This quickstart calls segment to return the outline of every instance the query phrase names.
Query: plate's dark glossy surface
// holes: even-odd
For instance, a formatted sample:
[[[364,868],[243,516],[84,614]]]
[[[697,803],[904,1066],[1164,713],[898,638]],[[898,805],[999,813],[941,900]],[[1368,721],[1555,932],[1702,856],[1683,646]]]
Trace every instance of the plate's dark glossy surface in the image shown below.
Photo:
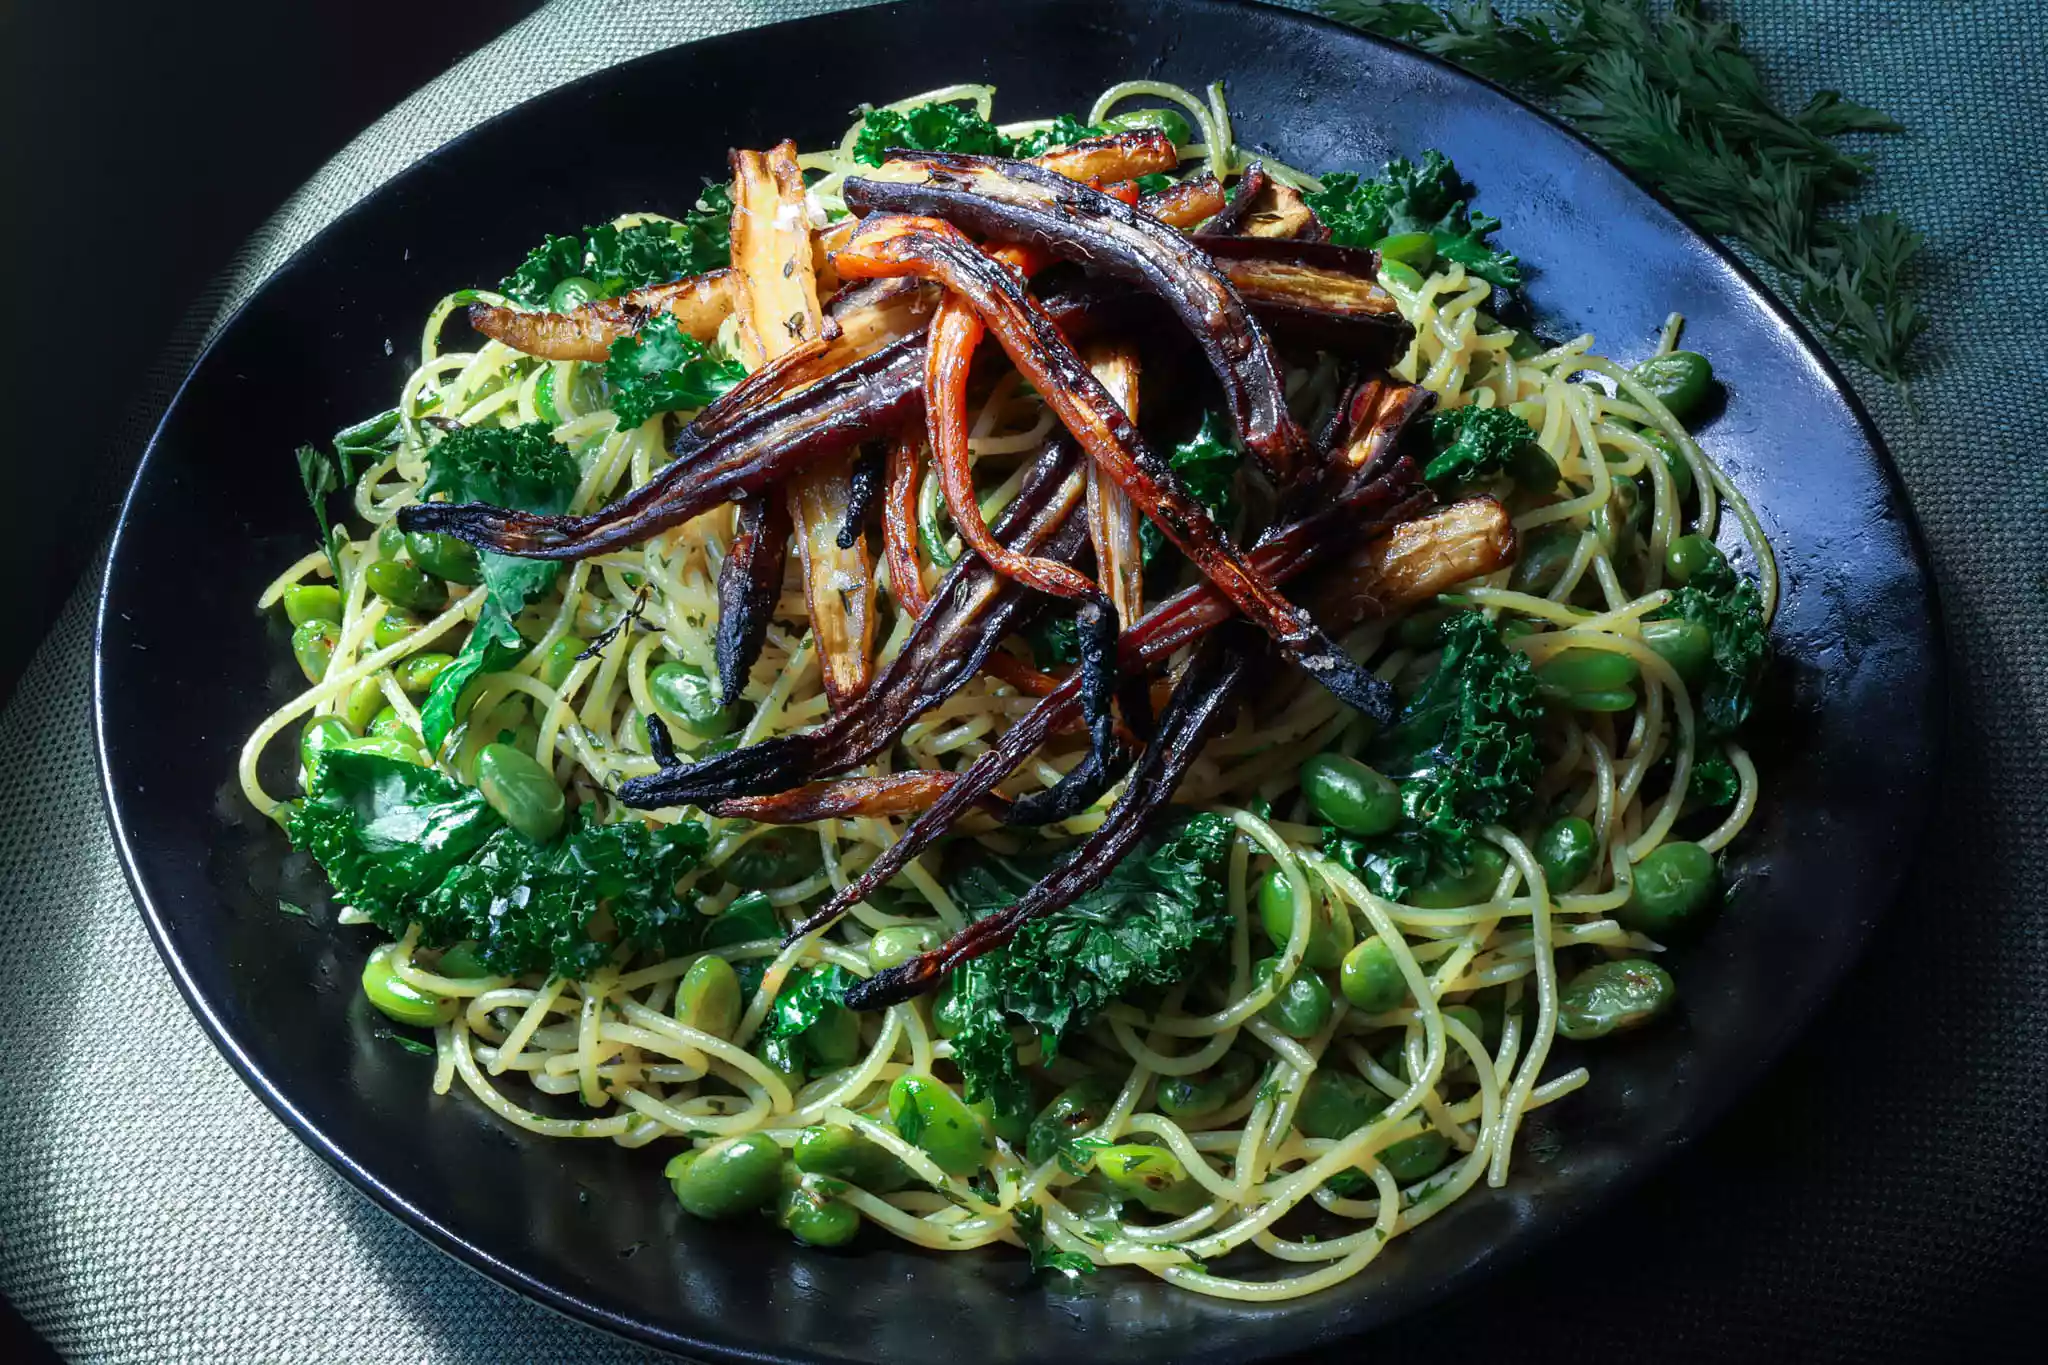
[[[932,0],[734,35],[612,69],[517,109],[439,151],[342,219],[280,270],[199,363],[158,433],[124,513],[103,600],[97,667],[98,721],[111,822],[154,936],[192,1005],[243,1076],[305,1140],[383,1204],[485,1272],[598,1324],[677,1349],[769,1357],[938,1360],[969,1348],[984,1358],[1246,1360],[1327,1344],[1405,1311],[1569,1222],[1703,1128],[1783,1048],[1847,966],[1897,886],[1927,810],[1941,684],[1933,602],[1901,494],[1866,422],[1833,369],[1731,261],[1563,130],[1446,67],[1290,13],[1214,3],[977,4]],[[876,1235],[845,1254],[800,1250],[764,1222],[710,1227],[679,1216],[658,1178],[659,1155],[523,1138],[463,1096],[428,1096],[429,1062],[383,1040],[354,983],[368,936],[280,915],[274,904],[300,874],[280,835],[243,808],[231,775],[244,735],[298,684],[280,630],[248,606],[312,533],[288,451],[392,401],[427,307],[450,287],[495,278],[540,237],[631,208],[681,208],[733,146],[789,135],[813,146],[839,134],[851,107],[958,79],[995,80],[1008,118],[1083,108],[1107,84],[1141,73],[1192,85],[1227,77],[1241,140],[1314,170],[1373,166],[1390,154],[1446,149],[1508,224],[1502,238],[1540,269],[1528,297],[1549,333],[1599,332],[1603,352],[1625,360],[1647,352],[1669,310],[1688,315],[1687,343],[1711,354],[1731,396],[1706,439],[1756,505],[1781,553],[1788,591],[1775,631],[1781,688],[1761,749],[1769,799],[1732,859],[1742,886],[1709,936],[1680,957],[1686,1007],[1674,1024],[1601,1051],[1591,1088],[1543,1120],[1554,1156],[1523,1155],[1509,1189],[1468,1198],[1337,1291],[1267,1309],[1185,1297],[1143,1277],[1106,1274],[1067,1294],[1030,1286],[1015,1255],[923,1256]]]

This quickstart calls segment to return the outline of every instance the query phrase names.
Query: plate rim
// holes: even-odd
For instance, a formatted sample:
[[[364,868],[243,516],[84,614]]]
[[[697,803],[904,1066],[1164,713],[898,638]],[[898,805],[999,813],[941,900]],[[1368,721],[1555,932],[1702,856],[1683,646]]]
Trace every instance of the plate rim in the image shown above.
[[[122,824],[108,730],[106,637],[121,554],[151,462],[199,373],[256,302],[399,181],[536,103],[598,91],[621,71],[705,44],[808,25],[828,27],[847,15],[904,15],[927,9],[958,10],[963,0],[892,0],[734,29],[665,46],[604,66],[519,100],[403,164],[300,243],[211,328],[152,427],[115,517],[94,599],[91,716],[100,804],[121,869],[158,956],[209,1040],[238,1077],[291,1133],[358,1192],[449,1258],[553,1312],[627,1342],[669,1353],[694,1352],[722,1360],[827,1362],[856,1359],[799,1345],[763,1352],[712,1332],[716,1321],[702,1318],[692,1334],[673,1333],[621,1314],[522,1269],[440,1222],[374,1174],[299,1110],[280,1085],[256,1064],[203,994],[173,940],[172,929],[141,876],[138,852]],[[1820,338],[1734,250],[1585,135],[1515,91],[1427,51],[1309,12],[1258,0],[1118,0],[1149,5],[1163,19],[1180,10],[1222,14],[1253,10],[1432,68],[1454,82],[1475,83],[1573,142],[1668,216],[1678,231],[1706,250],[1813,362],[1826,388],[1845,407],[1872,453],[1898,517],[1924,598],[1932,650],[1924,673],[1929,723],[1924,733],[1925,769],[1916,799],[1921,815],[1931,808],[1952,747],[1947,614],[1917,508],[1891,449],[1858,392]],[[1465,1262],[1390,1320],[1301,1343],[1301,1349],[1342,1339],[1360,1340],[1517,1264],[1616,1204],[1726,1120],[1728,1112],[1775,1072],[1864,956],[1880,920],[1892,913],[1929,843],[1929,822],[1919,819],[1905,854],[1893,862],[1880,905],[1857,927],[1855,943],[1766,1044],[1750,1074],[1701,1111],[1695,1127],[1593,1188],[1576,1212]],[[1019,0],[964,0],[975,8],[1014,15]],[[1072,0],[1022,0],[1033,8],[1053,8]]]

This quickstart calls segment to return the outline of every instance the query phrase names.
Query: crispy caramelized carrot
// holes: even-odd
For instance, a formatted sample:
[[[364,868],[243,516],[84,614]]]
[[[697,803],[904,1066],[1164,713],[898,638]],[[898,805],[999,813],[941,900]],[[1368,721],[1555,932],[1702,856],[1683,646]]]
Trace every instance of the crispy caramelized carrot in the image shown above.
[[[1143,175],[1174,172],[1179,163],[1179,154],[1171,138],[1162,131],[1149,129],[1132,131],[1082,141],[1050,150],[1032,159],[1032,163],[1069,179],[1085,183],[1131,181]]]
[[[550,360],[605,361],[612,342],[634,333],[650,319],[664,312],[674,315],[681,330],[701,341],[711,341],[726,317],[733,312],[740,286],[734,271],[720,270],[697,276],[635,290],[611,299],[589,302],[568,313],[529,311],[478,303],[469,307],[470,324],[479,332],[522,353]]]
[[[735,537],[720,568],[717,584],[719,615],[714,638],[714,655],[719,678],[721,705],[729,707],[737,702],[762,648],[784,575],[792,527],[783,499],[773,492],[737,504]]]
[[[1181,488],[1051,320],[1011,272],[986,258],[957,228],[938,220],[882,215],[866,219],[837,259],[839,271],[847,278],[907,275],[938,280],[964,300],[995,335],[1011,359],[1089,455],[1233,603],[1315,679],[1351,705],[1384,721],[1392,716],[1391,688],[1344,654],[1311,620],[1238,556],[1205,508]]]
[[[1103,821],[1076,853],[1007,908],[972,923],[938,948],[851,985],[845,993],[845,1004],[857,1010],[877,1009],[908,999],[932,987],[946,971],[1008,942],[1023,925],[1060,909],[1101,884],[1144,835],[1151,817],[1165,807],[1209,736],[1234,712],[1257,639],[1230,640],[1225,632],[1206,642],[1178,682],[1157,734],[1133,770],[1128,784]]]
[[[1221,182],[1212,174],[1205,173],[1201,176],[1175,184],[1140,199],[1138,207],[1147,214],[1172,227],[1188,231],[1225,210],[1226,200]]]
[[[746,284],[747,302],[741,316],[739,347],[750,368],[764,364],[824,332],[803,183],[793,143],[785,141],[767,152],[735,151],[731,157],[733,172],[732,258]],[[839,540],[852,503],[848,457],[840,456],[795,474],[786,494],[802,565],[812,631],[818,644],[825,691],[834,707],[843,706],[867,687],[876,606],[873,565],[864,536]]]
[[[1413,338],[1413,328],[1400,314],[1395,299],[1377,283],[1378,255],[1373,251],[1317,242],[1243,236],[1203,236],[1198,241],[1264,324],[1278,335],[1335,351],[1379,368],[1396,362]]]
[[[926,215],[951,221],[995,239],[1029,245],[1133,282],[1161,297],[1195,336],[1222,388],[1226,407],[1245,446],[1279,479],[1287,479],[1304,448],[1304,437],[1287,412],[1278,364],[1266,339],[1232,285],[1189,238],[1121,201],[1031,163],[952,154],[916,153],[892,159],[871,173],[845,181],[845,201],[858,212]],[[848,277],[846,251],[836,259],[842,277]],[[868,230],[865,222],[852,239],[857,244]]]
[[[835,818],[894,816],[925,809],[956,781],[956,774],[945,771],[917,770],[887,775],[816,782],[771,795],[733,797],[712,803],[711,813],[723,818],[746,819],[769,824],[800,824]],[[985,793],[977,803],[999,814],[1009,803],[996,793]]]
[[[1015,771],[1046,738],[1075,714],[1079,682],[1071,677],[1001,734],[996,743],[958,774],[958,780],[859,876],[788,934],[789,943],[822,929],[899,872],[943,834],[977,799]],[[1426,490],[1417,491],[1417,466],[1404,458],[1379,477],[1363,482],[1312,514],[1266,537],[1251,555],[1253,566],[1282,583],[1360,539],[1369,539],[1418,514],[1432,499]],[[1165,659],[1231,617],[1231,607],[1212,583],[1197,583],[1149,611],[1120,641],[1124,668],[1135,672]]]
[[[890,441],[883,506],[883,535],[885,562],[888,566],[893,595],[899,607],[913,617],[922,616],[929,600],[923,582],[916,529],[918,478],[918,457],[922,443],[922,433],[915,425],[907,425]]]
[[[947,698],[995,656],[998,643],[1025,622],[1038,599],[1030,591],[994,573],[978,555],[963,556],[936,589],[904,645],[860,700],[813,729],[784,735],[624,782],[617,793],[626,804],[640,808],[696,804],[738,795],[776,792],[868,762],[887,748],[907,724]],[[1085,484],[1079,454],[1063,439],[1052,443],[1031,465],[1016,497],[998,518],[994,532],[1018,551],[1062,560],[1078,556],[1086,542],[1084,521],[1078,514]]]
[[[1143,568],[1140,514],[1122,488],[1091,462],[1089,469],[1088,508],[1091,541],[1096,556],[1098,579],[1115,607],[1121,626],[1128,627],[1142,614]],[[1091,371],[1134,424],[1138,419],[1138,359],[1135,347],[1127,344],[1099,342],[1089,347],[1086,356]]]
[[[1514,559],[1516,539],[1507,510],[1489,496],[1465,500],[1395,527],[1388,534],[1362,545],[1322,572],[1308,605],[1327,629],[1344,630],[1361,621],[1388,616],[1506,565]]]

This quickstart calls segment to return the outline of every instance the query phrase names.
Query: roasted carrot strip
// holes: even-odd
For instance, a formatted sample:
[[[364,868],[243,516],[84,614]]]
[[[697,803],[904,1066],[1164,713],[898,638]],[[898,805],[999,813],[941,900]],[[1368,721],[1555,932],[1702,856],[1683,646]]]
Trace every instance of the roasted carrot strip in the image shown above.
[[[912,617],[922,616],[929,600],[923,583],[916,528],[919,454],[923,435],[917,427],[906,425],[890,442],[884,497],[883,536],[885,560],[888,566],[893,595],[899,606]]]
[[[846,278],[910,275],[941,281],[972,308],[1082,447],[1246,617],[1272,637],[1280,648],[1341,699],[1384,722],[1394,713],[1390,687],[1344,654],[1309,617],[1238,556],[1205,508],[1182,489],[1099,382],[1092,376],[1056,325],[1011,272],[988,259],[958,229],[943,221],[883,215],[865,220],[836,261]]]
[[[1174,172],[1179,163],[1179,154],[1170,137],[1160,130],[1136,130],[1106,137],[1085,140],[1048,151],[1032,159],[1032,163],[1077,182],[1129,182],[1143,175]]]
[[[1143,612],[1143,567],[1140,515],[1126,492],[1092,462],[1089,468],[1088,503],[1091,542],[1096,555],[1098,579],[1116,609],[1120,624],[1127,629]],[[1099,342],[1088,348],[1087,359],[1091,370],[1133,423],[1138,420],[1138,360],[1136,348],[1127,344]]]
[[[926,808],[956,780],[956,774],[947,771],[915,770],[888,775],[816,782],[772,795],[731,797],[712,804],[710,812],[723,818],[745,819],[772,824],[799,824],[834,818],[881,817],[906,814]],[[1009,803],[993,792],[979,798],[980,805],[999,814]]]
[[[1188,237],[1117,199],[1029,162],[939,153],[916,153],[893,158],[871,173],[845,181],[845,201],[858,212],[928,215],[951,221],[993,239],[1030,245],[1141,286],[1165,301],[1194,336],[1222,388],[1225,406],[1244,444],[1280,481],[1289,478],[1306,442],[1288,412],[1277,360],[1256,322],[1228,280]],[[837,260],[842,277],[849,277],[844,251]],[[868,228],[864,223],[852,240],[858,243]]]
[[[477,331],[522,353],[550,360],[605,361],[612,342],[634,333],[650,319],[664,312],[674,315],[681,330],[701,341],[711,341],[726,317],[733,312],[740,282],[732,270],[718,271],[628,292],[615,298],[590,302],[567,313],[528,311],[480,303],[470,305],[469,320]]]
[[[736,534],[717,578],[719,614],[714,640],[714,653],[723,707],[736,704],[761,650],[783,580],[792,527],[781,496],[772,492],[737,504]]]
[[[1186,231],[1214,217],[1227,206],[1222,184],[1214,176],[1206,173],[1199,177],[1178,183],[1140,199],[1139,209],[1169,226]]]
[[[1234,711],[1258,637],[1233,641],[1221,634],[1206,642],[1179,680],[1156,737],[1134,768],[1128,785],[1100,826],[1076,853],[1007,908],[970,924],[937,949],[851,985],[844,1000],[852,1009],[875,1009],[906,1000],[931,988],[946,971],[1007,943],[1023,925],[1054,912],[1100,885],[1141,839],[1151,818],[1165,807],[1211,733]]]

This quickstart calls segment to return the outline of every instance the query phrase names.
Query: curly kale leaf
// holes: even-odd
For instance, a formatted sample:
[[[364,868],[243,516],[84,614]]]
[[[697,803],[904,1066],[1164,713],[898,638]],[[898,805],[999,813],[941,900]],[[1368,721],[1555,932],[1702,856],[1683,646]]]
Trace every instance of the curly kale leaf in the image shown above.
[[[553,439],[551,426],[543,421],[512,427],[480,426],[460,428],[427,451],[428,477],[421,490],[422,498],[444,492],[452,502],[484,502],[550,516],[568,511],[580,476],[574,454]],[[510,618],[554,583],[561,567],[554,562],[520,559],[485,550],[480,556],[483,579],[492,601]]]
[[[546,307],[555,288],[567,280],[588,280],[587,298],[600,299],[724,267],[730,263],[729,225],[732,206],[728,189],[721,185],[708,185],[692,210],[677,222],[646,222],[622,228],[609,224],[586,228],[580,236],[548,236],[499,287],[503,294],[528,308]]]
[[[1435,859],[1463,870],[1474,835],[1482,824],[1509,823],[1531,803],[1541,768],[1533,733],[1543,712],[1536,681],[1526,657],[1503,645],[1496,627],[1477,612],[1458,612],[1445,624],[1445,647],[1435,670],[1368,752],[1372,764],[1401,785],[1403,824],[1396,832],[1420,836]]]
[[[1671,602],[1653,614],[1653,618],[1691,620],[1708,630],[1711,641],[1711,666],[1694,699],[1702,730],[1710,738],[1726,737],[1734,732],[1749,718],[1769,650],[1760,593],[1755,583],[1716,566],[1717,570],[1698,575],[1674,593]]]
[[[463,694],[472,681],[483,674],[505,671],[525,655],[527,647],[499,602],[487,600],[474,629],[455,659],[437,673],[421,706],[421,732],[430,753],[439,754],[442,743],[467,712]]]
[[[1303,197],[1338,244],[1369,247],[1389,235],[1428,233],[1439,258],[1463,264],[1469,274],[1501,287],[1516,288],[1523,282],[1518,258],[1486,240],[1500,225],[1500,219],[1468,209],[1471,188],[1457,174],[1454,164],[1435,151],[1428,151],[1419,165],[1401,157],[1389,161],[1379,177],[1368,181],[1355,174],[1341,173],[1322,176],[1322,188]]]
[[[1214,410],[1206,411],[1198,428],[1192,437],[1175,445],[1169,456],[1169,466],[1191,496],[1209,510],[1219,524],[1227,526],[1237,517],[1236,478],[1243,456],[1227,420]],[[1169,546],[1165,536],[1149,518],[1140,524],[1141,557],[1148,566]]]
[[[1009,155],[1022,158],[1036,157],[1054,148],[1065,147],[1087,139],[1109,136],[1111,130],[1105,126],[1084,123],[1071,114],[1060,114],[1049,125],[1012,142]]]
[[[853,148],[854,158],[869,165],[880,166],[888,149],[953,152],[997,156],[1010,156],[1014,145],[970,103],[954,101],[923,104],[907,110],[869,109]]]
[[[1534,430],[1519,416],[1504,408],[1466,406],[1437,413],[1432,420],[1431,437],[1435,453],[1425,468],[1424,478],[1438,493],[1447,495],[1462,486],[1487,481],[1505,472],[1513,475],[1517,481],[1539,493],[1556,488],[1557,468],[1537,442]]]
[[[649,321],[638,333],[613,341],[603,372],[619,430],[640,426],[659,412],[699,410],[746,378],[745,366],[716,347],[708,347],[683,331],[674,315],[663,314]]]
[[[375,754],[329,749],[317,755],[307,798],[291,815],[288,828],[295,845],[311,853],[326,871],[338,899],[362,911],[393,936],[418,922],[424,947],[474,940],[480,960],[494,973],[586,976],[622,946],[669,957],[699,947],[712,922],[677,900],[674,886],[701,858],[709,839],[704,827],[691,821],[658,828],[633,820],[598,825],[589,806],[564,836],[541,846],[504,827],[480,794],[429,768]]]
[[[1160,830],[1118,864],[1101,886],[1062,909],[1025,926],[1007,947],[974,960],[956,971],[947,1008],[962,1025],[952,1040],[970,1101],[1011,1092],[1023,1083],[1009,1029],[1017,1023],[1037,1030],[1050,1057],[1068,1032],[1090,1021],[1108,1004],[1132,992],[1179,982],[1224,937],[1227,926],[1220,869],[1232,826],[1220,816],[1203,812]],[[1009,858],[992,855],[963,868],[949,880],[948,892],[965,913],[977,918],[1004,909],[1057,864],[1057,857]]]

